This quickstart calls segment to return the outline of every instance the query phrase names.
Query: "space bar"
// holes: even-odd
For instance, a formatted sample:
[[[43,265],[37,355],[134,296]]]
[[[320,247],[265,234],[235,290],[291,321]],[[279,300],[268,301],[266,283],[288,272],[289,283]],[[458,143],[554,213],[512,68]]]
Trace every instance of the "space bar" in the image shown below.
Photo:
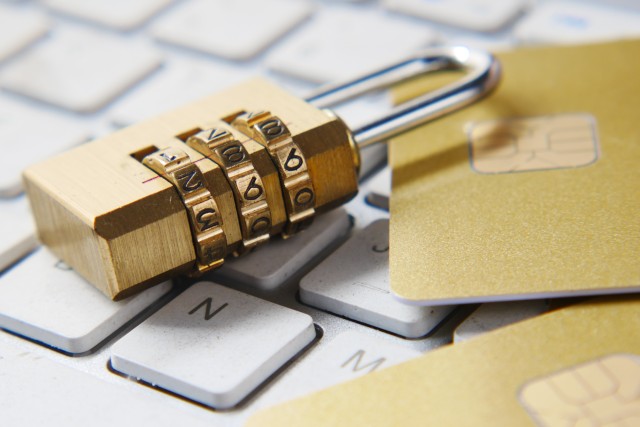
[[[89,419],[92,426],[138,425],[169,426],[174,427],[178,425],[200,426],[204,424],[201,420],[189,418],[189,414],[155,400],[147,399],[143,395],[132,392],[123,387],[112,384],[17,348],[0,340],[0,377],[3,385],[0,389],[0,419],[2,425],[49,425],[56,420],[63,420],[68,425],[84,425]],[[38,402],[38,410],[33,410],[34,402]]]

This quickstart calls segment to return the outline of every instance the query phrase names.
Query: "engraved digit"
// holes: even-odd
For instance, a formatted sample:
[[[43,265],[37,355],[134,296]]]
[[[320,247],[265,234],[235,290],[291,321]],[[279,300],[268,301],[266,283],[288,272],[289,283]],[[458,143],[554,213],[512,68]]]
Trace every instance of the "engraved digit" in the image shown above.
[[[294,198],[294,203],[295,201],[296,205],[303,206],[308,204],[313,200],[314,196],[312,191],[308,188],[303,188],[302,190],[298,191]]]
[[[303,158],[295,154],[296,152],[296,148],[292,148],[288,155],[284,165],[285,170],[291,172],[295,171],[300,168],[303,164]]]
[[[279,119],[272,119],[267,121],[266,121],[259,124],[259,128],[265,135],[273,138],[280,135],[284,133],[284,127]]]
[[[263,189],[260,185],[256,184],[257,177],[252,177],[248,186],[247,187],[246,191],[244,193],[244,198],[248,200],[255,200],[259,198],[263,193]]]
[[[264,113],[264,111],[255,111],[248,113],[248,114],[247,118],[250,119],[258,116]]]
[[[237,163],[245,159],[245,154],[241,146],[235,144],[222,149],[221,155],[230,163]]]
[[[219,225],[219,222],[212,222],[211,216],[215,216],[215,210],[210,208],[206,208],[197,213],[196,217],[196,221],[200,224],[200,232],[202,232]]]
[[[194,191],[202,187],[202,181],[195,178],[197,174],[197,170],[192,170],[175,177],[179,180],[182,189],[184,193],[189,193]]]
[[[213,128],[210,133],[208,137],[208,140],[212,141],[211,140],[219,138],[219,137],[227,135],[228,133],[226,130],[222,129]]]
[[[175,160],[178,157],[174,155],[171,155],[171,156],[165,152],[161,152],[163,153],[160,153],[160,157],[161,157],[170,162]]]
[[[266,230],[270,227],[271,223],[269,219],[265,217],[261,217],[257,219],[256,219],[251,226],[250,230],[252,235],[258,234],[261,233]]]

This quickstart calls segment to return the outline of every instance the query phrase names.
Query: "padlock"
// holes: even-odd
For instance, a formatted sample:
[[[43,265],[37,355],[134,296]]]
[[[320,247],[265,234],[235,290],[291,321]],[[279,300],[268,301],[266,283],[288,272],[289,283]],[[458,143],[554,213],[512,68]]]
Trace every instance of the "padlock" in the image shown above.
[[[118,299],[178,274],[197,275],[220,266],[228,255],[239,256],[254,249],[277,234],[287,238],[308,227],[316,215],[338,206],[355,196],[358,187],[359,147],[377,142],[471,103],[490,91],[499,79],[499,65],[490,54],[458,47],[431,49],[360,78],[322,89],[304,101],[261,79],[252,80],[79,147],[31,167],[24,172],[25,187],[30,200],[39,239],[72,268],[112,299]],[[328,107],[429,71],[467,70],[463,79],[396,107],[364,127],[351,131]]]

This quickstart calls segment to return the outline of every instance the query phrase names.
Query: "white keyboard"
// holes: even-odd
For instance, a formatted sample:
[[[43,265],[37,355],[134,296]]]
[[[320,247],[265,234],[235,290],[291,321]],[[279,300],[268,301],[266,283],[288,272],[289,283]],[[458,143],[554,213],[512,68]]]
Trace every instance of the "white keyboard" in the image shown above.
[[[438,347],[463,340],[549,310],[550,302],[541,301],[430,308],[406,306],[393,299],[388,288],[388,202],[391,174],[384,165],[385,147],[372,147],[363,151],[364,171],[360,195],[344,207],[319,217],[310,229],[292,239],[274,241],[245,257],[232,260],[197,284],[181,279],[159,285],[123,301],[111,302],[36,242],[19,172],[30,163],[210,93],[254,75],[263,75],[302,96],[320,83],[365,71],[425,46],[462,43],[498,51],[525,44],[563,44],[640,37],[640,1],[429,0],[334,1],[272,0],[142,0],[134,2],[122,0],[0,0],[0,147],[13,159],[0,169],[0,425],[66,425],[240,425],[256,410],[413,358]],[[359,123],[370,114],[371,102],[343,110],[347,124]]]

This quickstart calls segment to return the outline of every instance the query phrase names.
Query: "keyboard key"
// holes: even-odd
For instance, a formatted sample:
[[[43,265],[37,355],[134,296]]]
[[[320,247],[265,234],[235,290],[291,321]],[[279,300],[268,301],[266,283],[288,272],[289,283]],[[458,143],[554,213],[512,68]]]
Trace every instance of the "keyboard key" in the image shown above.
[[[607,6],[630,8],[635,10],[640,11],[640,3],[636,0],[593,0],[597,3]]]
[[[253,57],[268,47],[280,37],[304,20],[312,12],[312,6],[308,1],[274,0],[267,2],[259,0],[237,0],[232,2],[223,0],[191,0],[177,8],[153,26],[152,31],[155,37],[162,41],[230,59],[245,60]]]
[[[139,27],[153,15],[158,12],[169,4],[172,0],[137,0],[133,2],[126,0],[45,0],[45,5],[53,10],[120,30],[130,30]]]
[[[514,31],[516,37],[523,42],[534,43],[585,43],[635,37],[640,36],[640,13],[632,11],[620,10],[576,2],[556,1],[542,4],[535,9],[517,25]]]
[[[369,175],[373,171],[386,163],[387,157],[387,149],[386,144],[374,144],[372,145],[360,148],[360,159],[361,161],[359,178]]]
[[[41,14],[29,11],[19,10],[9,7],[0,5],[0,61],[1,61],[24,48],[43,35],[48,31],[49,25],[49,21]]]
[[[364,190],[366,195],[365,198],[368,204],[383,210],[389,211],[389,201],[391,190],[391,169],[387,166],[366,181]]]
[[[370,205],[388,212],[390,210],[389,201],[389,197],[380,194],[375,192],[369,192],[366,197],[366,202]]]
[[[451,312],[453,307],[446,306],[434,307],[421,307],[402,304],[393,298],[389,290],[388,257],[389,244],[388,231],[388,220],[379,220],[357,233],[326,260],[304,277],[300,283],[300,297],[304,303],[403,336],[413,338],[423,336],[432,330]]]
[[[31,217],[28,203],[25,197],[0,200],[0,272],[21,258],[36,247],[38,243],[35,234],[34,226]]]
[[[267,403],[271,404],[280,401],[289,400],[299,396],[350,380],[375,371],[389,367],[421,355],[419,351],[397,345],[382,339],[350,331],[339,335],[323,347],[321,343],[286,376],[275,384],[266,397]]]
[[[391,168],[388,166],[386,166],[379,171],[367,180],[364,185],[369,192],[374,192],[383,196],[390,197],[391,189]]]
[[[54,37],[26,54],[21,60],[9,65],[0,76],[0,83],[3,87],[29,97],[77,112],[92,112],[104,106],[123,91],[148,74],[160,64],[160,56],[148,45],[84,30],[57,31]]]
[[[222,267],[215,272],[215,276],[232,283],[238,282],[250,285],[263,289],[272,289],[286,282],[325,251],[339,243],[346,237],[351,227],[349,218],[345,209],[341,208],[318,216],[310,228],[297,235],[286,240],[280,239],[274,239],[266,245],[260,247],[253,253],[234,259],[228,259]]]
[[[458,326],[454,333],[454,342],[462,342],[485,333],[538,315],[547,311],[550,308],[545,300],[531,300],[529,301],[517,301],[490,303],[483,304]]]
[[[344,206],[352,218],[354,223],[354,230],[361,230],[378,220],[388,220],[389,216],[388,197],[381,195],[374,195],[373,190],[380,189],[380,187],[377,183],[384,181],[384,171],[387,168],[383,168],[361,182],[358,196]],[[377,144],[364,148],[367,149],[377,147],[382,147],[385,151],[384,155],[386,159],[386,144]],[[377,178],[381,173],[383,176]]]
[[[516,47],[516,43],[511,36],[500,33],[500,35],[471,33],[461,33],[447,39],[447,44],[453,46],[465,46],[474,49],[484,50],[492,52],[503,52],[508,51]]]
[[[387,113],[396,103],[390,91],[383,91],[385,90],[364,94],[348,101],[332,106],[331,110],[342,119],[350,129],[357,129],[367,125],[375,118]],[[318,90],[317,84],[314,91]]]
[[[45,248],[41,248],[0,278],[0,327],[70,353],[82,353],[92,349],[156,301],[171,288],[170,282],[163,283],[122,301],[115,302],[110,300],[59,260]]]
[[[238,403],[283,365],[314,340],[315,332],[312,320],[309,316],[210,282],[201,282],[192,286],[116,343],[112,348],[111,360],[114,369],[204,404],[218,408],[230,408]]]
[[[0,197],[12,197],[22,192],[21,174],[23,169],[32,164],[42,160],[82,142],[88,138],[88,134],[83,127],[73,120],[61,116],[56,113],[28,107],[5,98],[0,98],[0,149],[7,153],[11,153],[11,161],[5,161],[0,171]]]
[[[402,58],[419,48],[432,44],[436,37],[435,33],[426,27],[401,18],[388,16],[381,13],[354,9],[334,9],[321,11],[302,31],[279,47],[267,58],[267,67],[277,71],[319,83],[351,77],[386,65],[394,60]]]
[[[8,343],[4,340],[0,340],[0,376],[2,383],[0,390],[0,416],[3,426],[41,426],[59,424],[69,426],[90,425],[94,427],[103,427],[145,425],[173,427],[182,425],[195,426],[205,426],[211,424],[175,405],[171,405],[160,399],[151,399],[143,390],[139,393],[66,366]]]
[[[372,206],[366,202],[361,193],[355,198],[346,204],[345,208],[352,219],[353,223],[352,231],[355,232],[364,229],[377,220],[389,220],[389,212]]]
[[[450,25],[476,31],[484,31],[489,32],[498,30],[505,26],[517,17],[525,8],[530,0],[449,0],[445,1],[439,0],[385,0],[384,3],[387,8],[423,18],[444,23]]]
[[[249,76],[245,69],[238,67],[232,67],[224,65],[212,65],[208,63],[184,60],[167,63],[159,72],[147,81],[138,89],[115,106],[110,115],[112,122],[118,126],[127,126],[159,114],[194,100],[211,94],[233,84],[240,82]]]

